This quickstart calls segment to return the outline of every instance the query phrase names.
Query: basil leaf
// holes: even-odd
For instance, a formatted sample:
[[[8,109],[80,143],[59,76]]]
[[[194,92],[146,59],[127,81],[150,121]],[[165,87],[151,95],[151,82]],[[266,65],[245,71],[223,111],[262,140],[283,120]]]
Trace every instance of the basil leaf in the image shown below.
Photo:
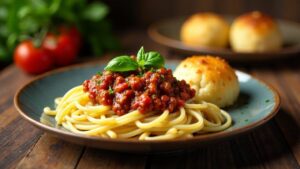
[[[111,60],[104,69],[107,70],[115,72],[121,72],[137,70],[138,68],[138,64],[134,60],[129,57],[131,56],[124,55],[123,56],[119,56]]]
[[[145,61],[144,56],[145,54],[144,47],[141,47],[138,52],[137,55],[137,63],[138,61],[139,65],[143,65],[144,59]]]
[[[160,53],[152,51],[148,52],[144,54],[144,59],[142,67],[146,67],[151,68],[149,67],[159,68],[163,67],[165,62],[164,63],[164,58],[162,57]]]

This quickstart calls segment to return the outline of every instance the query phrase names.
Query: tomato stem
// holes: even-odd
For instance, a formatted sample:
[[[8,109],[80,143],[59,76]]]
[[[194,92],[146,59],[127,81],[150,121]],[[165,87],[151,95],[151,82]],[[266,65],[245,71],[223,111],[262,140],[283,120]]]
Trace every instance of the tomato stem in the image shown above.
[[[46,25],[47,26],[43,26],[41,30],[33,40],[33,44],[35,48],[40,48],[44,39],[45,39],[45,37],[48,31],[48,26]]]

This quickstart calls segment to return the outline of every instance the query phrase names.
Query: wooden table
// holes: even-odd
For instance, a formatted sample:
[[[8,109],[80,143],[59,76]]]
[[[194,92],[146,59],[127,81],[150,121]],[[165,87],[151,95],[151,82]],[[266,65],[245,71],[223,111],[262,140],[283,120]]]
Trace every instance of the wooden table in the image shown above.
[[[282,100],[282,106],[277,116],[265,125],[251,132],[227,141],[220,142],[197,150],[189,150],[173,153],[142,155],[121,153],[113,152],[72,144],[51,136],[36,128],[21,118],[13,105],[13,98],[17,89],[34,77],[26,75],[13,65],[9,66],[0,72],[0,80],[1,84],[0,93],[0,168],[53,168],[89,168],[148,168],[232,168],[268,168],[272,169],[295,168],[299,168],[300,160],[300,63],[300,55],[291,59],[260,64],[248,64],[232,63],[235,67],[242,69],[272,84],[280,93]],[[128,33],[121,38],[125,49],[128,51],[134,52],[139,48],[139,44],[143,44],[147,49],[157,50],[166,55],[170,58],[170,54],[166,48],[161,47],[148,39],[144,32],[136,31]]]

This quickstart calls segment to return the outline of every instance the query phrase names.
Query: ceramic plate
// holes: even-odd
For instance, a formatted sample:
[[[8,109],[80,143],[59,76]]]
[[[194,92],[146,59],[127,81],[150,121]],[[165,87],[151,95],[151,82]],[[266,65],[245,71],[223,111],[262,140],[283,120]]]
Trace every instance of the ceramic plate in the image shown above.
[[[229,128],[221,132],[201,135],[198,135],[193,138],[188,138],[163,141],[140,141],[133,139],[110,139],[80,135],[69,132],[61,127],[57,128],[53,117],[47,115],[43,115],[43,107],[48,106],[54,106],[54,98],[62,95],[71,88],[82,83],[84,80],[89,78],[98,71],[103,70],[103,66],[95,65],[86,65],[66,68],[54,71],[41,76],[27,84],[18,91],[15,97],[15,106],[22,116],[24,118],[34,125],[45,131],[65,140],[76,143],[103,149],[132,152],[156,152],[169,151],[187,148],[193,148],[241,134],[257,127],[268,121],[275,115],[279,108],[279,95],[271,87],[245,73],[238,71],[236,72],[239,79],[241,91],[238,99],[234,105],[226,110],[229,112],[233,119],[233,125]],[[170,63],[166,66],[172,69],[176,67],[177,63]]]
[[[149,35],[153,40],[162,45],[169,47],[182,54],[188,55],[199,54],[208,54],[220,56],[226,59],[233,61],[258,61],[291,56],[295,54],[300,53],[300,24],[293,22],[281,20],[277,21],[281,31],[283,35],[283,40],[284,44],[282,49],[278,51],[273,52],[255,53],[245,53],[235,52],[228,48],[221,49],[219,48],[197,47],[193,47],[182,43],[179,38],[180,34],[180,29],[182,24],[186,18],[182,17],[181,18],[177,18],[165,20],[160,22],[156,23],[149,27],[148,32]],[[234,17],[228,16],[224,18],[230,23],[232,22]]]

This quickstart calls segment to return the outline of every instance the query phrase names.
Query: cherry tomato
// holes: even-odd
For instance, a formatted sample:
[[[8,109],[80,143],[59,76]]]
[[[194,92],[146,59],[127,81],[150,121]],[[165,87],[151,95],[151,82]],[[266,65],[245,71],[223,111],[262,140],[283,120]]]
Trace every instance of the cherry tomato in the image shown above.
[[[73,62],[76,58],[80,45],[80,37],[79,33],[76,28],[67,29],[67,28],[60,29],[60,34],[56,35],[55,34],[49,33],[48,34],[45,38],[42,45],[44,49],[46,49],[51,55],[54,59],[56,65],[61,66],[67,65]]]
[[[24,41],[17,46],[14,52],[14,61],[18,67],[19,67],[26,72],[32,74],[37,74],[45,72],[49,70],[53,67],[53,61],[51,55],[45,50],[41,48],[36,48],[30,40],[26,40],[28,41]]]
[[[68,28],[64,26],[61,26],[60,28],[60,32],[63,34],[65,34],[69,36],[73,39],[73,43],[75,44],[77,50],[78,48],[78,51],[81,45],[81,37],[80,33],[77,28],[73,26],[73,27]]]

